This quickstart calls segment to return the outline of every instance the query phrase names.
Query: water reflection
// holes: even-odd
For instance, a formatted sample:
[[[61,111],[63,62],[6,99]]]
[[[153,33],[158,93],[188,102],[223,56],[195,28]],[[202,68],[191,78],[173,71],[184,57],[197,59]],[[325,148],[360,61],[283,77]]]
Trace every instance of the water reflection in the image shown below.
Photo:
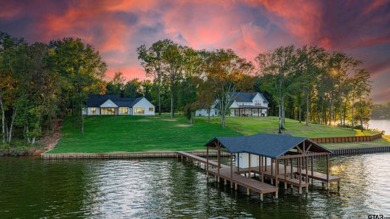
[[[254,195],[249,197],[245,195],[245,191],[238,192],[217,184],[213,178],[207,179],[205,172],[197,167],[179,162],[173,159],[124,160],[50,161],[27,158],[18,159],[12,158],[0,158],[0,218],[75,217],[82,217],[105,218],[109,217],[148,218],[175,218],[180,217],[189,218],[215,218],[219,217],[232,218],[237,217],[270,218],[329,218],[362,217],[366,218],[368,214],[382,214],[390,217],[390,191],[388,187],[390,175],[390,154],[372,154],[370,155],[338,157],[331,159],[331,174],[342,177],[340,193],[329,193],[321,189],[321,183],[316,183],[307,195],[299,195],[296,189],[281,190],[278,201],[273,200],[271,196],[267,196],[264,202],[260,202],[258,197]],[[324,170],[324,161],[320,160],[314,164],[320,169]],[[332,188],[333,192],[338,189]]]

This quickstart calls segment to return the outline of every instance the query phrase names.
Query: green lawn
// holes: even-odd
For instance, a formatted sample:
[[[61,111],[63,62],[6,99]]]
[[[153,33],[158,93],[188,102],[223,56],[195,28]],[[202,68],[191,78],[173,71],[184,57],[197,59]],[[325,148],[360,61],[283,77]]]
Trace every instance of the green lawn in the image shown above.
[[[374,134],[370,131],[366,131],[363,133],[359,130],[353,130],[349,128],[343,128],[310,123],[307,127],[304,122],[300,123],[296,120],[286,119],[285,128],[282,132],[297,136],[310,138],[325,137],[339,137],[344,136],[365,135],[363,134],[369,135]],[[279,121],[277,117],[227,117],[227,127],[237,131],[244,135],[250,135],[260,133],[278,133],[278,123]],[[218,124],[220,123],[220,118],[212,118],[210,122]],[[206,120],[206,117],[201,119]]]
[[[189,150],[204,149],[203,145],[216,136],[236,136],[241,134],[230,129],[223,129],[217,124],[210,124],[205,121],[200,120],[194,125],[189,125],[186,119],[182,117],[172,120],[165,117],[161,118],[157,117],[125,116],[94,116],[86,118],[85,125],[85,134],[82,135],[79,128],[76,123],[66,119],[62,131],[62,137],[55,149],[48,153],[68,153],[72,152],[76,153],[91,152],[89,153],[106,152],[114,152],[124,151],[128,152],[149,151],[168,151]]]
[[[278,118],[274,117],[227,117],[227,126],[224,130],[220,124],[220,118],[212,118],[209,123],[206,118],[197,118],[194,125],[189,125],[186,119],[179,115],[172,121],[165,115],[161,117],[156,116],[152,117],[132,116],[94,116],[86,117],[85,124],[85,134],[81,135],[79,125],[71,119],[66,119],[61,132],[62,137],[55,149],[48,153],[82,153],[121,152],[164,151],[193,150],[204,149],[204,144],[213,138],[219,136],[229,136],[248,135],[260,133],[278,133]],[[348,136],[367,134],[372,133],[362,133],[346,128],[340,128],[314,124],[307,126],[294,120],[286,119],[286,129],[282,132],[298,136],[313,138],[317,137]],[[332,149],[359,146],[364,143],[357,144],[329,144],[324,146]],[[374,146],[383,145],[386,143],[390,145],[388,141],[383,139],[370,143]]]

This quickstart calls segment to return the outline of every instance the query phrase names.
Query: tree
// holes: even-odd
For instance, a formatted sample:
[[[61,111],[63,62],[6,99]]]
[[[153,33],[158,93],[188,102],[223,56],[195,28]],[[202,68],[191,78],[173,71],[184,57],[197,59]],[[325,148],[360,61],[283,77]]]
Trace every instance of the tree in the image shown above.
[[[64,38],[63,40],[57,41],[51,41],[49,45],[50,49],[49,54],[49,61],[51,72],[58,73],[61,77],[61,85],[63,102],[62,103],[65,109],[71,109],[72,114],[78,113],[81,123],[81,132],[84,133],[84,123],[82,109],[87,98],[87,95],[91,93],[99,93],[101,82],[106,70],[106,65],[102,60],[99,53],[90,45],[85,45],[80,39]]]
[[[370,100],[371,85],[369,80],[370,76],[368,72],[367,71],[363,69],[359,69],[356,73],[353,78],[352,90],[353,96],[352,111],[352,129],[354,126],[354,114],[353,109],[357,107],[357,118],[359,119],[360,123],[360,127],[363,131],[363,127],[364,123],[368,121],[370,116],[372,105],[371,98]]]
[[[214,94],[214,98],[218,100],[219,105],[222,119],[221,122],[222,127],[226,127],[225,120],[226,116],[228,112],[229,107],[236,94],[235,92],[239,90],[243,91],[253,88],[253,79],[247,75],[252,72],[253,68],[252,64],[244,59],[236,55],[233,50],[227,49],[229,50],[220,49],[213,52],[209,52],[205,61],[205,78],[204,78],[207,82],[209,88],[209,92],[212,92]]]
[[[279,106],[279,121],[280,119],[279,128],[279,133],[281,133],[280,129],[284,129],[285,125],[285,98],[288,93],[290,82],[290,78],[291,74],[295,69],[293,68],[296,63],[295,49],[294,46],[290,46],[284,47],[283,46],[276,49],[271,53],[259,54],[255,60],[257,61],[259,69],[257,73],[266,77],[270,81],[264,85],[264,89],[270,92],[274,97]]]
[[[186,48],[171,41],[163,52],[163,59],[165,76],[167,77],[169,81],[170,95],[170,116],[172,120],[174,118],[175,104],[175,99],[177,90],[176,89],[176,83],[178,79],[180,79],[183,73],[183,64],[185,63],[185,59],[184,52]]]
[[[142,45],[137,48],[138,58],[141,62],[141,64],[144,68],[147,76],[152,76],[154,79],[154,83],[157,84],[158,107],[159,111],[159,115],[161,115],[161,86],[162,80],[164,73],[164,68],[163,53],[166,49],[169,44],[172,44],[172,41],[165,39],[165,40],[154,42],[150,48],[146,48],[146,46]]]
[[[107,83],[106,87],[107,89],[106,93],[108,94],[115,95],[119,95],[123,97],[124,95],[125,83],[126,79],[123,77],[123,73],[121,72],[116,72],[114,75],[113,79]]]

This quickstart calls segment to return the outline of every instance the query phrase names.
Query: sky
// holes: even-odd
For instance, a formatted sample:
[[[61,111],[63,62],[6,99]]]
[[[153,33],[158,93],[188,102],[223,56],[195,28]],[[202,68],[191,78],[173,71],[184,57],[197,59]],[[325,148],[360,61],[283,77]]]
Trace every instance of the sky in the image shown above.
[[[374,103],[390,102],[390,0],[192,0],[34,0],[0,0],[0,30],[16,37],[22,37],[29,42],[47,42],[68,37],[80,38],[98,50],[108,66],[106,77],[107,81],[119,70],[128,79],[138,78],[145,79],[146,75],[137,57],[136,48],[143,44],[149,47],[154,42],[168,38],[180,44],[189,46],[195,49],[233,49],[238,55],[252,61],[260,53],[271,51],[279,46],[294,45],[298,47],[305,45],[318,45],[330,51],[341,51],[363,61],[363,65],[370,73],[373,87],[372,96]]]

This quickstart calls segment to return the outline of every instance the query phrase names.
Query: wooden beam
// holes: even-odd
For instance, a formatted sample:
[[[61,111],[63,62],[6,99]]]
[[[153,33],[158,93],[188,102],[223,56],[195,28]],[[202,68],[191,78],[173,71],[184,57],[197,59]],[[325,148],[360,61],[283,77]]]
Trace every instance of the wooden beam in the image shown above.
[[[303,155],[283,155],[277,158],[279,159],[283,159],[296,158],[303,157],[307,156],[305,157],[320,156],[325,156],[331,154],[329,153],[323,152],[320,152],[316,153],[311,153]]]

